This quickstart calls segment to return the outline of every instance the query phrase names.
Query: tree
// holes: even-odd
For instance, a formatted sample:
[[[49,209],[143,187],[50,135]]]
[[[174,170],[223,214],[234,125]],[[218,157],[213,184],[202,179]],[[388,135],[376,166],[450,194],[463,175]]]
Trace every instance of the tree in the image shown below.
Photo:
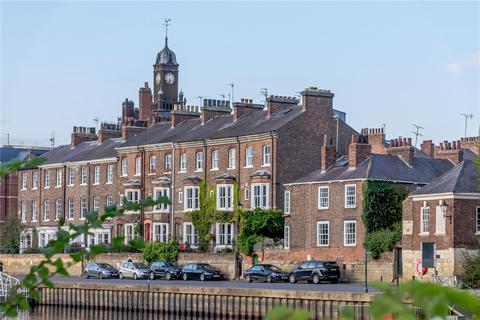
[[[165,261],[176,262],[178,258],[179,251],[177,242],[172,241],[165,243],[158,243],[154,242],[146,243],[142,251],[143,253],[143,258],[146,262],[150,263],[161,260]]]
[[[20,238],[22,233],[26,227],[21,221],[20,217],[15,213],[13,213],[8,215],[2,229],[0,233],[0,246],[4,252],[9,253],[18,253],[20,246]]]

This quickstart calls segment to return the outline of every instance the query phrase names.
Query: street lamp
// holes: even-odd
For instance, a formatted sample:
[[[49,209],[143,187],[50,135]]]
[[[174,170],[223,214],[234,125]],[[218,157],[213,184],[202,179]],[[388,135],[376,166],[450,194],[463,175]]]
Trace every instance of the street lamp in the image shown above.
[[[368,293],[368,259],[368,250],[364,245],[365,255],[365,259],[364,263],[365,269],[364,286],[364,292],[367,293]]]
[[[237,206],[236,215],[236,225],[235,223],[236,231],[236,238],[237,240],[234,245],[235,253],[235,277],[238,282],[240,279],[240,268],[241,270],[240,263],[239,245],[238,241],[240,229],[240,218],[241,220],[240,211],[241,211],[243,206],[241,202],[238,202]]]

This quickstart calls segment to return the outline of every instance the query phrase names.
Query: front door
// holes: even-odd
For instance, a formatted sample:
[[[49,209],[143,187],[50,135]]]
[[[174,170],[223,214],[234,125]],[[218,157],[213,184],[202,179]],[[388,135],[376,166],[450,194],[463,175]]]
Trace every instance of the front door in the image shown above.
[[[435,254],[436,250],[434,242],[422,242],[421,246],[422,256],[422,267],[431,268],[435,268],[435,262],[436,264],[435,258]]]

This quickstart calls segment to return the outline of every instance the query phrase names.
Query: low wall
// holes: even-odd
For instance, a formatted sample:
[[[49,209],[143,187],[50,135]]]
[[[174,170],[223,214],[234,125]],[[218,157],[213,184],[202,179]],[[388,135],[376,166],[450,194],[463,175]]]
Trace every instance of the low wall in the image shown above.
[[[338,318],[338,309],[340,305],[368,305],[373,299],[375,294],[340,292],[329,292],[256,289],[224,288],[194,287],[154,285],[131,285],[68,283],[56,283],[54,288],[41,288],[41,305],[60,306],[68,306],[74,308],[112,309],[153,311],[160,319],[162,313],[202,316],[202,318],[217,318],[221,319],[234,318],[262,318],[268,310],[278,305],[285,305],[291,308],[303,308],[309,310],[312,319]],[[361,314],[358,318],[364,318]]]
[[[277,265],[284,270],[288,271],[297,266],[302,262],[316,259],[315,250],[304,249],[306,250],[275,250],[257,253],[260,263],[269,263]],[[380,258],[376,260],[368,258],[368,269],[367,276],[370,281],[375,281],[382,280],[388,282],[393,281],[394,277],[394,261],[392,252],[382,253]],[[363,260],[353,260],[331,259],[338,262],[341,272],[341,281],[356,282],[360,282],[364,281],[365,265]],[[249,257],[244,260],[244,267],[249,267],[252,263],[252,258]]]

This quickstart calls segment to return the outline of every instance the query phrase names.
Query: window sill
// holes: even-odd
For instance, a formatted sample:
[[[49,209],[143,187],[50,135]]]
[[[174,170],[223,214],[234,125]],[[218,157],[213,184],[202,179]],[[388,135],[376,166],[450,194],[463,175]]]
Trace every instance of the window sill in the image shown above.
[[[66,186],[70,187],[74,187],[74,185],[72,184],[70,184]]]
[[[193,172],[203,172],[203,169],[197,169]]]
[[[91,185],[96,185],[94,186],[99,185],[100,185],[100,183],[94,183]]]
[[[445,233],[435,233],[432,235],[439,236],[444,236],[447,234]]]
[[[321,244],[317,244],[317,247],[329,247],[329,244],[323,245]]]
[[[32,188],[31,190],[37,190],[39,188],[34,187],[36,188]]]
[[[171,170],[169,171],[164,171],[163,174],[171,174]]]
[[[152,173],[148,173],[148,176],[152,176],[156,175],[156,172]]]
[[[348,209],[354,209],[357,207],[355,206],[346,206],[343,208]]]
[[[431,234],[428,232],[424,232],[426,233],[420,233],[417,235],[422,236],[428,236]]]
[[[135,177],[140,177],[142,175],[140,174],[134,174]]]
[[[330,208],[328,207],[318,207],[318,210],[327,210]]]
[[[62,187],[61,185],[54,186],[56,187],[54,188],[58,189]]]
[[[245,169],[253,168],[253,165],[249,166],[244,166],[244,170]]]
[[[261,168],[262,167],[269,167],[272,165],[270,164],[262,164]]]
[[[344,247],[355,247],[356,246],[356,242],[355,244],[344,244]]]
[[[107,182],[104,184],[108,185],[112,185],[114,183],[112,182]]]
[[[234,170],[237,168],[233,167],[229,167],[225,170]]]
[[[213,168],[211,169],[209,170],[211,171],[219,171],[219,168]]]
[[[87,186],[87,183],[81,183],[80,186]]]
[[[21,191],[27,191],[27,189],[26,188],[22,188]]]
[[[50,187],[49,186],[45,186],[44,189],[50,189]]]
[[[183,174],[188,172],[187,171],[178,171],[179,174]]]

